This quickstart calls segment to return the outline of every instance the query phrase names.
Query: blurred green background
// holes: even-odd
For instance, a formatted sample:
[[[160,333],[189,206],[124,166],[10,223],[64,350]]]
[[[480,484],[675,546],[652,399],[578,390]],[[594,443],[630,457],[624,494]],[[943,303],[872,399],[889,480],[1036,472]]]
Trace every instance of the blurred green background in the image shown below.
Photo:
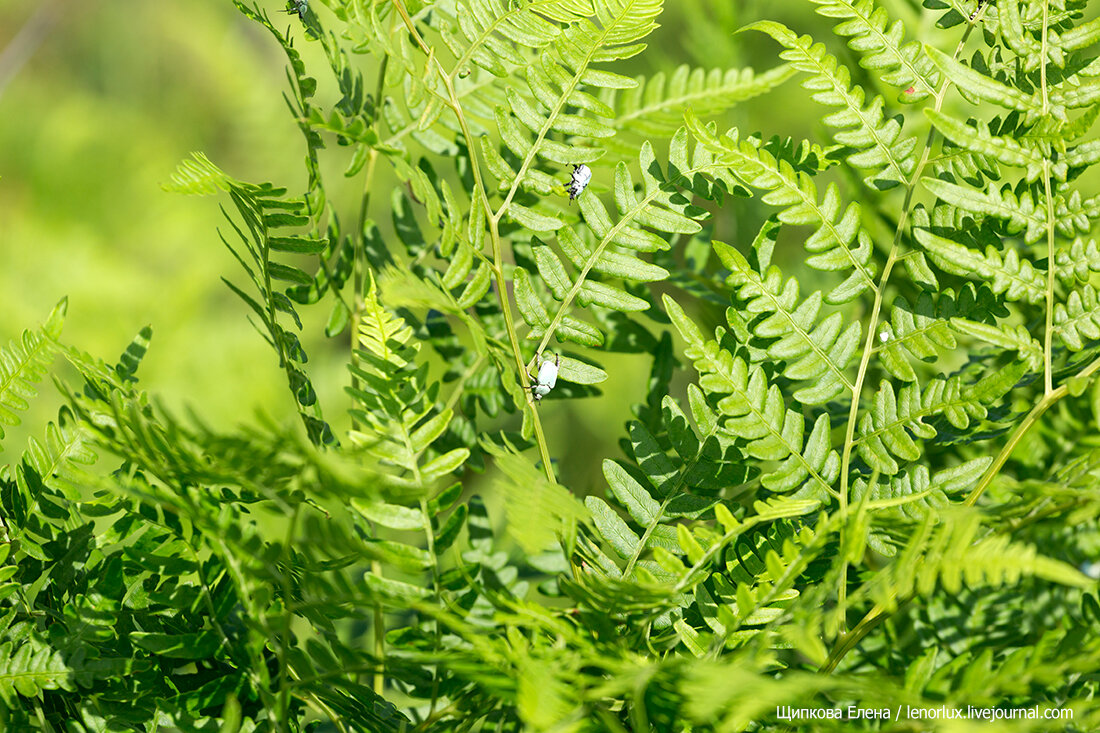
[[[161,190],[180,160],[199,150],[237,179],[286,185],[292,193],[304,187],[303,140],[283,100],[285,56],[265,31],[241,17],[230,2],[44,1],[0,4],[0,286],[4,293],[0,335],[4,342],[43,320],[60,297],[70,297],[64,341],[112,360],[145,324],[153,325],[153,343],[139,374],[144,386],[176,411],[190,405],[215,427],[228,427],[260,411],[289,420],[294,407],[272,352],[246,321],[246,308],[220,281],[221,276],[238,279],[237,266],[215,233],[223,223],[216,199],[172,195]],[[737,27],[767,15],[846,52],[809,2],[670,0],[648,50],[618,70],[632,74],[674,70],[679,65],[767,69],[779,63],[776,46],[760,34],[734,34]],[[565,482],[599,481],[599,458],[613,454],[631,403],[642,398],[649,371],[649,358],[612,356],[603,361],[613,376],[602,397],[544,409],[553,450],[569,467]],[[820,112],[794,79],[772,94],[734,108],[720,124],[800,138],[812,137]],[[314,321],[303,336],[327,419],[343,428],[346,338],[326,343]],[[720,213],[715,236],[729,242],[748,242],[765,213],[751,201],[736,200]],[[21,452],[27,432],[37,435],[60,403],[46,384],[46,394],[4,442],[7,454]],[[310,71],[321,81],[320,98],[335,96],[317,44],[306,42],[292,18],[275,14],[284,4],[269,0],[260,5],[293,29]],[[331,197],[353,210],[361,179],[337,189],[350,150],[334,147],[325,161]],[[936,32],[914,2],[899,0],[889,7],[909,25],[909,37]],[[385,169],[377,177],[372,216],[382,221],[395,178]],[[366,78],[374,79],[374,59],[358,56]],[[333,20],[321,0],[312,0],[323,25]],[[711,21],[689,25],[688,17]]]

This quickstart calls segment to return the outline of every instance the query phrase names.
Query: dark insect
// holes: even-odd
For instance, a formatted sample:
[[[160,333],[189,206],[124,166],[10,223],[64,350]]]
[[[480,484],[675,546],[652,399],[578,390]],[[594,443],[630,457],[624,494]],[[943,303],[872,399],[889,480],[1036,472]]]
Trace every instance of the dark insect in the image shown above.
[[[282,11],[289,14],[297,14],[300,19],[304,20],[305,16],[309,9],[308,4],[308,0],[289,0],[288,4],[288,8]]]

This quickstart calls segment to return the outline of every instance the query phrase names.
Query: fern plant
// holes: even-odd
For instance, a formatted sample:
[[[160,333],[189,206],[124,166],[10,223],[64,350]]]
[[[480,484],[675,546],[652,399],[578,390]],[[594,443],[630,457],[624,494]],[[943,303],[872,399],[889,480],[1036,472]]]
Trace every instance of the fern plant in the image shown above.
[[[181,164],[167,189],[229,198],[223,241],[242,270],[226,278],[286,377],[296,424],[268,420],[227,432],[170,413],[138,386],[136,373],[152,334],[143,330],[114,365],[59,341],[63,304],[42,327],[0,351],[0,421],[11,425],[59,355],[80,377],[55,377],[67,406],[0,475],[0,697],[11,730],[670,731],[814,730],[960,728],[959,716],[1011,719],[1008,730],[1088,730],[1100,725],[1097,566],[1100,561],[1100,251],[1090,236],[1099,212],[1089,170],[1100,158],[1091,127],[1100,109],[1099,23],[1080,0],[925,0],[925,4],[811,0],[799,31],[767,17],[749,22],[738,36],[779,44],[772,70],[688,67],[635,75],[666,8],[660,0],[475,0],[288,3],[290,29],[265,6],[233,4],[287,56],[290,112],[303,135],[305,190],[240,181],[201,154]],[[615,452],[599,461],[603,486],[571,485],[557,460],[573,436],[543,428],[543,417],[607,386],[611,351],[653,362]],[[730,106],[797,81],[821,112],[811,141],[724,127]],[[307,354],[330,350],[305,324],[322,322],[346,366],[345,391],[322,390]],[[754,235],[724,242],[731,202],[755,214]],[[329,163],[334,159],[362,193],[348,212]],[[573,202],[564,185],[571,167],[586,165],[594,180]],[[550,361],[560,370],[550,392],[533,392],[535,366]],[[938,29],[907,39],[907,20],[919,13]],[[295,43],[316,44],[323,67],[309,68]],[[678,10],[698,23],[699,2]]]

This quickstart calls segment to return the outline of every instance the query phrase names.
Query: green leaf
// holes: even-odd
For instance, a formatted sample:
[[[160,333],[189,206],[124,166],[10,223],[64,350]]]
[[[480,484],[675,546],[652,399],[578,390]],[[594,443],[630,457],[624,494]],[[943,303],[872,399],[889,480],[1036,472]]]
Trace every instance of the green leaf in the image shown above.
[[[130,641],[139,647],[160,656],[183,659],[203,659],[213,656],[222,645],[222,638],[213,630],[193,633],[175,634],[148,632],[132,632],[129,636]]]

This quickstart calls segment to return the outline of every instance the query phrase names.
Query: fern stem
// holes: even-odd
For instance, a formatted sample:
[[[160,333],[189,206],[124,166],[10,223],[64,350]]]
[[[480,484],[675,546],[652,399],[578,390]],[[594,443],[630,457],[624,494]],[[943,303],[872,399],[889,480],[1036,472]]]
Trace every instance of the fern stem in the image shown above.
[[[906,194],[889,254],[876,290],[860,364],[852,393],[852,398],[842,455],[840,505],[843,511],[847,507],[850,460],[859,408],[859,400],[870,358],[875,346],[875,335],[884,291],[893,267],[899,258],[898,254],[902,236],[907,226],[914,193],[927,162],[935,135],[935,128],[930,128],[920,160],[914,169],[906,188]],[[936,111],[940,110],[951,82],[945,77],[936,95],[933,107]],[[962,36],[952,57],[958,57],[972,28],[972,25]]]
[[[894,265],[897,261],[903,235],[907,226],[914,195],[924,169],[927,164],[935,134],[935,127],[929,130],[921,156],[906,187],[906,193],[890,250],[876,289],[874,300],[870,314],[862,356],[853,389],[842,454],[840,502],[841,512],[846,513],[848,504],[850,464],[860,404],[860,399],[870,360],[875,347],[876,333],[884,292]],[[933,108],[938,112],[942,105],[951,82],[945,76],[935,97]],[[971,25],[963,34],[952,57],[958,57],[973,27]],[[843,606],[846,600],[846,583],[842,581],[838,592],[839,602]],[[843,546],[843,529],[840,540]]]
[[[1045,329],[1044,336],[1044,395],[1050,395],[1053,386],[1052,363],[1053,312],[1054,308],[1054,284],[1056,269],[1054,246],[1054,211],[1052,195],[1050,163],[1049,157],[1044,154],[1043,165],[1043,173],[1046,203],[1046,221],[1048,252],[1047,267]],[[1049,3],[1044,1],[1043,6],[1040,75],[1040,82],[1042,97],[1042,112],[1045,118],[1049,111],[1048,87],[1046,74],[1047,60],[1047,44],[1049,13]]]
[[[431,516],[426,498],[421,498],[419,503],[424,523],[424,529],[428,553],[432,559],[431,569],[434,595],[436,605],[442,608],[442,590],[438,556],[435,551],[434,544],[434,533],[431,523]],[[439,665],[435,665],[433,669],[433,677],[432,690],[429,707],[429,716],[434,711],[438,698],[440,679]],[[442,653],[442,631],[438,619],[434,623],[435,641],[437,653]],[[413,463],[414,472],[418,485],[421,481],[418,466]],[[406,444],[410,452],[412,448],[406,432]]]
[[[497,220],[490,218],[489,222],[494,262],[493,269],[497,284],[497,292],[517,370],[517,376],[529,374],[523,362],[510,301],[507,292],[507,284],[503,276],[502,251]],[[552,484],[556,482],[547,443],[541,424],[541,420],[532,395],[523,384],[527,397],[527,409],[531,412],[535,435],[545,475]]]
[[[433,61],[450,98],[446,103],[456,116],[466,142],[477,193],[488,217],[493,258],[492,274],[497,286],[497,294],[517,369],[517,379],[528,373],[523,361],[503,267],[503,249],[498,226],[500,215],[493,212],[484,183],[477,157],[473,150],[473,139],[451,78],[443,68],[442,64],[417,30],[401,0],[392,0],[406,27],[424,53]],[[528,394],[527,407],[532,417],[538,446],[546,475],[552,483],[556,482],[540,419],[532,397]],[[503,212],[515,191],[526,167],[518,175],[508,198],[499,211]],[[574,79],[574,86],[579,78]]]
[[[1056,389],[1046,394],[1032,409],[1025,418],[1021,421],[973,491],[969,494],[964,502],[965,506],[973,506],[1003,466],[1021,439],[1042,414],[1059,400],[1069,394],[1069,384],[1063,384]],[[1069,379],[1073,380],[1086,380],[1100,368],[1100,357]]]
[[[1044,117],[1048,115],[1049,111],[1049,94],[1046,71],[1047,63],[1047,52],[1049,17],[1049,0],[1042,3],[1043,12],[1041,42],[1040,82],[1042,97],[1042,113]]]
[[[353,262],[353,283],[354,295],[351,319],[351,364],[358,367],[358,357],[357,352],[359,333],[363,310],[364,269],[366,265],[364,244],[365,230],[372,190],[373,179],[378,156],[378,149],[371,149],[367,163],[358,216],[358,225],[354,241]],[[381,108],[380,103],[389,56],[387,55],[381,60],[374,98],[375,104],[372,114],[372,124],[376,122]],[[354,390],[359,390],[359,378],[353,370],[351,380],[351,385]],[[352,415],[352,429],[359,429],[358,420]]]
[[[290,687],[289,682],[289,664],[287,650],[291,637],[292,613],[289,606],[293,593],[288,577],[290,570],[294,565],[291,550],[293,543],[294,532],[300,512],[301,504],[297,503],[289,521],[283,548],[285,567],[279,574],[283,593],[283,619],[282,638],[276,648],[277,660],[279,667],[279,687],[277,717],[284,726],[289,718]]]
[[[375,602],[373,610],[373,625],[374,651],[378,665],[373,676],[373,688],[375,693],[382,697],[385,686],[385,622],[383,608],[380,602]],[[371,560],[371,573],[378,577],[382,577],[383,568],[379,560]]]
[[[1045,301],[1045,320],[1043,356],[1044,360],[1044,397],[1050,395],[1053,389],[1052,349],[1053,333],[1054,290],[1057,267],[1055,260],[1055,250],[1054,211],[1051,182],[1050,160],[1044,156],[1043,163],[1043,173],[1046,203],[1046,221],[1048,253]]]

